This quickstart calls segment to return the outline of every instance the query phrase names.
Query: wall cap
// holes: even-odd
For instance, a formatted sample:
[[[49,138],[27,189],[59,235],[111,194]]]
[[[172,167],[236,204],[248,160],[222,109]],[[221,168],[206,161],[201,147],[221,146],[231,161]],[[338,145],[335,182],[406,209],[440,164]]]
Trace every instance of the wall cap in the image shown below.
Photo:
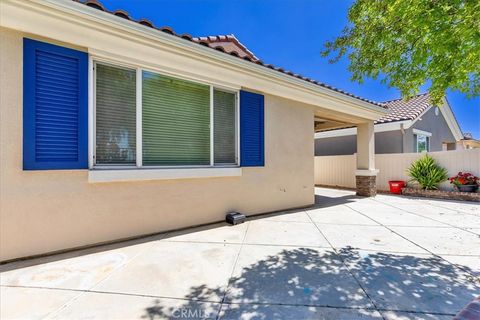
[[[356,176],[377,176],[378,172],[379,174],[379,169],[368,169],[370,170],[364,169],[358,169],[360,170],[356,170],[355,173]]]

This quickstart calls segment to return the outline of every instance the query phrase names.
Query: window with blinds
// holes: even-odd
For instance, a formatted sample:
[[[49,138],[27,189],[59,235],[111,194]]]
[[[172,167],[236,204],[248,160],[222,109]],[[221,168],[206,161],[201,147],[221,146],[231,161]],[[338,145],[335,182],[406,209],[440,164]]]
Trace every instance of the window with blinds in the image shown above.
[[[120,68],[104,64],[96,63],[95,67],[96,75],[96,138],[95,163],[106,165],[130,165],[136,163],[136,70]]]
[[[136,165],[145,167],[194,166],[208,166],[212,165],[225,166],[238,164],[237,158],[238,140],[237,123],[238,119],[236,93],[214,88],[209,85],[201,84],[139,69],[118,67],[95,61],[95,128],[96,132],[95,165]],[[137,134],[142,144],[137,147]],[[141,79],[141,83],[136,84],[136,79]],[[137,150],[141,150],[141,156],[137,154]],[[137,95],[141,95],[141,99],[137,99]]]
[[[155,166],[210,165],[210,87],[208,86],[169,77],[150,72],[143,71],[142,94],[142,141],[142,157],[144,166]]]
[[[236,97],[235,93],[227,92],[215,89],[213,96],[214,116],[213,114],[214,122],[214,161],[215,165],[223,165],[236,164]]]

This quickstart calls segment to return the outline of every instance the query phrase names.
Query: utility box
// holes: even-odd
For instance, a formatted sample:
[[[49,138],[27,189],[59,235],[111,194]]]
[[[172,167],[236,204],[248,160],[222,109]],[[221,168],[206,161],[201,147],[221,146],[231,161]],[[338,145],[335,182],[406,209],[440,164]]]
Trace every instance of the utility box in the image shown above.
[[[235,212],[231,212],[226,215],[226,222],[232,225],[240,224],[241,223],[245,222],[246,216],[243,214]]]

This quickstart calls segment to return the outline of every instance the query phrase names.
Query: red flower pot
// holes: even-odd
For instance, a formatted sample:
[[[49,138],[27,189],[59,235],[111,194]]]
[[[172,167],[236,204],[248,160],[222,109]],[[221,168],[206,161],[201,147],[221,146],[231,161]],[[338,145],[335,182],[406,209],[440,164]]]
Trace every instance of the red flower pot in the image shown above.
[[[401,189],[405,186],[405,182],[403,181],[389,181],[390,193],[395,194],[401,194]]]

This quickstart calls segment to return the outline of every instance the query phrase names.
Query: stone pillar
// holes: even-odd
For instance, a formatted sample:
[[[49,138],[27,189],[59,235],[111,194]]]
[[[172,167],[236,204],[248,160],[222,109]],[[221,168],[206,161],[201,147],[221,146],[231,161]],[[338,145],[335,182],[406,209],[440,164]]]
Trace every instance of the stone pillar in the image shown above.
[[[378,172],[375,168],[374,122],[371,121],[363,123],[357,125],[357,155],[356,159],[357,163],[357,169],[355,173],[356,177],[356,189],[357,195],[370,197],[375,196],[377,191],[376,184],[376,177]]]

